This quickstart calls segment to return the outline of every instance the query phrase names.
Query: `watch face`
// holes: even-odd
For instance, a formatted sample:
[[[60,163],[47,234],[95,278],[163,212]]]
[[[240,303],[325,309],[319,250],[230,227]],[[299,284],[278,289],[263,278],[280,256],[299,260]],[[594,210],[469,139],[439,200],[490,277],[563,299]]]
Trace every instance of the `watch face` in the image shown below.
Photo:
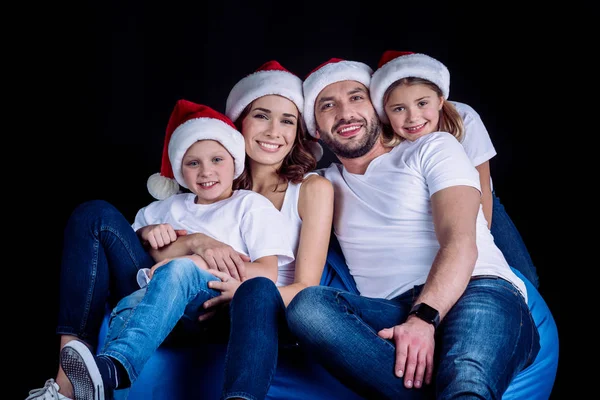
[[[410,314],[414,314],[423,320],[434,325],[436,328],[439,322],[439,312],[435,309],[428,305],[424,303],[419,303],[412,308]]]

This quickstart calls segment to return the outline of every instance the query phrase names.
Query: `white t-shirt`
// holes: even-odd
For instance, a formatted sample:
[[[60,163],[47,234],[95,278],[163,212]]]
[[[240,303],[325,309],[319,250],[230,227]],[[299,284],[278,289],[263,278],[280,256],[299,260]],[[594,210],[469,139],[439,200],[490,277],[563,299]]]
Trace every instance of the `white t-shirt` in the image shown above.
[[[294,254],[288,233],[287,220],[273,205],[268,199],[257,193],[247,190],[235,190],[230,198],[211,204],[198,204],[194,202],[196,195],[191,193],[178,194],[161,201],[156,201],[139,210],[132,225],[133,230],[152,224],[167,223],[172,225],[174,229],[185,229],[189,233],[202,233],[231,246],[237,251],[249,256],[252,261],[265,256],[276,255],[278,259],[278,265],[285,265],[294,260]]]
[[[338,239],[350,271],[362,296],[391,299],[425,281],[440,246],[434,230],[430,197],[439,190],[456,185],[467,185],[480,189],[479,176],[460,143],[447,132],[435,132],[413,141],[404,141],[389,152],[378,157],[370,163],[364,175],[352,174],[346,171],[341,164],[335,163],[324,171],[324,176],[332,182],[335,193],[334,231]],[[491,275],[503,277],[511,282],[526,296],[526,290],[522,281],[512,272],[503,255],[494,242],[480,207],[477,219],[476,241],[479,253],[473,275]]]

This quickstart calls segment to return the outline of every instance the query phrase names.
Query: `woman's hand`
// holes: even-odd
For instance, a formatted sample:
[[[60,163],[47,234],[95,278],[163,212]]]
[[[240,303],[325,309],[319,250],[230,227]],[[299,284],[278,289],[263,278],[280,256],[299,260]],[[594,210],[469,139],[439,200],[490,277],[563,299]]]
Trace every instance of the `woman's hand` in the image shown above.
[[[197,234],[192,249],[193,253],[200,255],[208,266],[208,270],[219,271],[239,281],[243,281],[247,278],[245,262],[250,262],[250,257],[238,252],[230,246],[214,239],[206,235],[201,234]]]
[[[209,288],[220,291],[221,294],[204,302],[203,307],[205,309],[216,309],[216,307],[221,306],[230,302],[237,288],[241,285],[241,281],[234,278],[227,274],[217,270],[210,269],[207,271],[222,281],[209,281],[208,284]],[[206,320],[214,315],[215,311],[209,311],[202,315],[197,319],[201,322]]]

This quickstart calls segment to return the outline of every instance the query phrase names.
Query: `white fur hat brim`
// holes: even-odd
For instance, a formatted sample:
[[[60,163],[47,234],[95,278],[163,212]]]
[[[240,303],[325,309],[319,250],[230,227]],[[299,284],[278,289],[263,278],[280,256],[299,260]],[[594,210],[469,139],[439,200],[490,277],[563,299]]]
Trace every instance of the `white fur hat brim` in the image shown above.
[[[200,140],[214,140],[222,144],[234,158],[234,179],[240,176],[244,169],[245,155],[245,144],[244,139],[241,133],[224,122],[214,118],[195,118],[187,121],[177,127],[170,138],[168,149],[169,158],[175,180],[183,187],[188,188],[185,184],[181,170],[183,156],[191,145]]]
[[[404,55],[391,60],[379,68],[373,73],[370,86],[371,99],[374,107],[381,121],[388,124],[389,120],[384,109],[384,95],[387,89],[395,82],[403,78],[414,77],[428,80],[437,85],[442,92],[444,98],[448,99],[449,94],[450,78],[449,71],[446,66],[437,60],[424,54],[416,53],[414,54]]]
[[[300,78],[289,72],[277,70],[263,70],[251,74],[242,79],[232,88],[226,101],[226,109],[225,113],[234,123],[239,117],[245,108],[253,101],[266,95],[279,95],[288,99],[295,104],[299,112],[303,112],[304,102],[302,87],[302,82]]]
[[[329,63],[310,74],[305,80],[303,84],[304,98],[304,118],[309,135],[316,137],[315,106],[315,102],[320,92],[327,86],[334,83],[348,80],[359,82],[369,88],[371,79],[372,69],[367,65],[361,62],[343,60],[338,62]]]

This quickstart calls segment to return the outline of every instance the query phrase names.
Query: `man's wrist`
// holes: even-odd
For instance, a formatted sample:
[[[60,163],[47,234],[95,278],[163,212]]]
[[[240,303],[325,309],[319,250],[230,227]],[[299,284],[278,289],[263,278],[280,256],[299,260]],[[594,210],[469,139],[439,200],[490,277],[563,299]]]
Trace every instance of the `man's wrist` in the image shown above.
[[[425,303],[417,303],[410,309],[409,316],[413,315],[430,324],[435,328],[437,328],[440,322],[440,316],[438,310],[432,307]]]

